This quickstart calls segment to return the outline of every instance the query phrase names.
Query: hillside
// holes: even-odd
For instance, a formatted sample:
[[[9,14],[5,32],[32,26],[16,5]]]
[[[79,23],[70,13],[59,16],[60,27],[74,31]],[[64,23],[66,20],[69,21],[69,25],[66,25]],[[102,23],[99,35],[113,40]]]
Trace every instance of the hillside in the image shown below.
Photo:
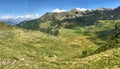
[[[0,22],[0,30],[4,30],[13,28],[14,27],[7,24],[3,23],[5,22]]]
[[[15,69],[31,69],[29,68],[36,69],[40,69],[38,68],[47,69],[45,68],[54,69],[58,68],[57,69],[78,68],[78,69],[81,68],[85,69],[86,68],[98,69],[105,68],[119,68],[120,63],[118,62],[116,62],[120,60],[119,54],[120,54],[119,48],[119,44],[120,42],[116,43],[118,44],[118,46],[117,48],[112,47],[110,50],[109,48],[105,50],[100,50],[100,53],[96,54],[95,51],[101,47],[97,47],[100,46],[106,43],[107,40],[108,42],[113,34],[114,36],[114,25],[113,20],[98,20],[98,23],[100,24],[95,24],[91,26],[75,27],[77,28],[71,29],[62,27],[59,31],[59,36],[53,36],[46,33],[43,33],[39,31],[22,29],[16,27],[12,28],[10,25],[11,28],[7,28],[2,26],[3,25],[4,25],[9,27],[10,26],[3,23],[0,25],[3,27],[0,32],[0,56],[0,66],[1,69],[6,69],[10,68]],[[114,22],[120,22],[119,20],[114,20]],[[88,54],[86,54],[83,53],[83,51],[87,51],[87,53]],[[89,54],[91,54],[91,53],[95,53],[92,55],[86,55]],[[84,56],[85,55],[87,56],[83,58],[80,57]],[[119,40],[119,38],[116,39]],[[110,44],[113,45],[115,44]],[[89,33],[88,31],[89,29]],[[104,33],[104,37],[103,35]]]

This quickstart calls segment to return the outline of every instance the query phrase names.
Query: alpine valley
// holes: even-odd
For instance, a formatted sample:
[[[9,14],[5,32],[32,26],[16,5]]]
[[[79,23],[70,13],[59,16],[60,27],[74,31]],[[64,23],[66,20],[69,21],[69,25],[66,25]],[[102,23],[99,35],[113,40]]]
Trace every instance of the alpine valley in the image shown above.
[[[83,11],[78,9],[73,9],[69,11],[65,12],[48,12],[39,18],[27,20],[26,19],[21,22],[17,23],[11,23],[17,25],[9,25],[7,21],[1,22],[0,23],[0,69],[120,69],[120,7],[117,7],[113,9],[105,8],[100,8],[93,10],[87,10]]]

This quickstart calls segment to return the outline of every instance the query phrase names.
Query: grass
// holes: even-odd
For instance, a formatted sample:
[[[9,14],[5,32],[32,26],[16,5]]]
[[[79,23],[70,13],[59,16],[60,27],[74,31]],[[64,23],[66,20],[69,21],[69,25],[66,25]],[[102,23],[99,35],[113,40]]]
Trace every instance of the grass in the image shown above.
[[[2,27],[0,30],[0,69],[111,69],[119,69],[120,67],[120,49],[119,47],[115,48],[112,48],[108,50],[100,52],[101,53],[96,53],[92,55],[82,58],[81,58],[84,54],[83,55],[83,51],[87,51],[87,54],[93,53],[96,50],[102,45],[104,45],[111,37],[114,33],[115,32],[111,29],[114,29],[114,25],[113,20],[98,20],[98,22],[94,25],[81,27],[77,27],[73,29],[69,29],[65,28],[62,27],[59,31],[59,35],[57,36],[53,36],[46,33],[43,33],[39,31],[22,29],[16,27],[12,27],[8,25],[5,25],[5,23],[3,27],[0,22],[0,26]],[[115,21],[120,22],[119,20],[114,21],[117,22]]]

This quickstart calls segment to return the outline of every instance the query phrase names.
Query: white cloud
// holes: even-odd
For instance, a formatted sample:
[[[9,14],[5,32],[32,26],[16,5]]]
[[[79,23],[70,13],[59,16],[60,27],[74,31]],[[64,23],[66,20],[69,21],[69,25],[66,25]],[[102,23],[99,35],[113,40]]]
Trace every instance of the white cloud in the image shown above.
[[[85,11],[89,9],[83,8],[81,8],[77,7],[76,10],[81,11]]]
[[[3,19],[9,19],[14,17],[10,15],[3,15],[5,16],[1,16],[0,18]]]
[[[14,17],[17,18],[26,18],[35,19],[40,17],[41,16],[37,13],[35,14],[31,14],[20,16]]]
[[[9,15],[5,15],[0,17],[0,19],[15,19],[22,18],[26,18],[35,19],[40,17],[41,16],[37,13],[33,14],[30,14],[17,16]]]
[[[61,9],[57,8],[52,11],[53,12],[58,12],[58,13],[62,12],[66,12],[66,10],[65,9]]]
[[[41,16],[37,13],[33,14],[31,14],[18,16],[9,15],[5,15],[0,17],[0,21],[5,22],[9,24],[10,24],[14,25],[23,21],[26,21],[39,18]]]

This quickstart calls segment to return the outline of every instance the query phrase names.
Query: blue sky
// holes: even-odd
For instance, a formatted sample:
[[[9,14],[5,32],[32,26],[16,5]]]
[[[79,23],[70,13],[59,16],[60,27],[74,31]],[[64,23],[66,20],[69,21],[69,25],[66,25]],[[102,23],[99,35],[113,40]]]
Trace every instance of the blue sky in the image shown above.
[[[114,8],[120,6],[120,0],[0,0],[0,16],[9,15],[17,16],[31,14],[37,14],[35,13],[42,15],[47,12],[52,12],[53,10],[58,8],[59,9],[63,9],[68,10],[79,7],[80,8],[94,9],[102,7],[109,8]]]

